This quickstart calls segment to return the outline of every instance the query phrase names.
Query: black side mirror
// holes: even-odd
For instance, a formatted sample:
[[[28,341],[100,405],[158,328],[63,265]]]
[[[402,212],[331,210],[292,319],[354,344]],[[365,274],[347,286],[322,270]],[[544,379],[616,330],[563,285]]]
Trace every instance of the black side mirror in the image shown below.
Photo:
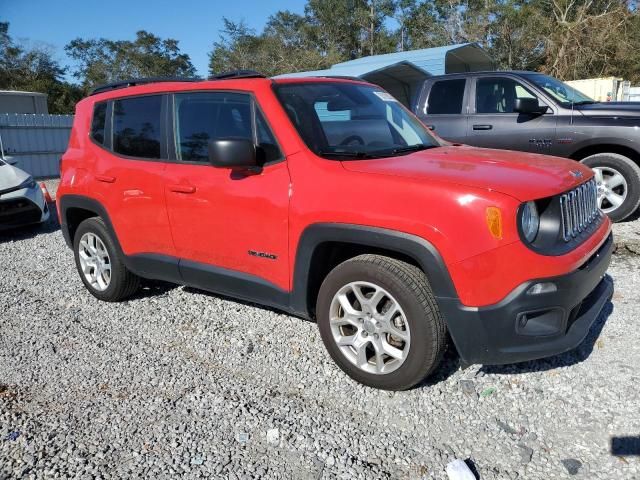
[[[546,112],[548,107],[540,105],[537,98],[516,98],[514,105],[514,112],[526,114],[542,114]]]
[[[257,161],[256,148],[253,142],[248,139],[231,138],[227,139],[212,140],[208,142],[208,152],[209,162],[215,167],[221,168],[242,169],[253,169],[259,166]]]

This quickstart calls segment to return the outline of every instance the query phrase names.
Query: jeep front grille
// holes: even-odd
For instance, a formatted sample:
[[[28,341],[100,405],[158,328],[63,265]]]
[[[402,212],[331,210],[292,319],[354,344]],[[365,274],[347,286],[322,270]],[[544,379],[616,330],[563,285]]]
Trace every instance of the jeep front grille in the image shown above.
[[[592,179],[569,192],[560,196],[560,201],[562,225],[562,233],[564,241],[568,242],[586,229],[595,221],[599,218],[601,214],[597,202],[597,189],[595,180]]]

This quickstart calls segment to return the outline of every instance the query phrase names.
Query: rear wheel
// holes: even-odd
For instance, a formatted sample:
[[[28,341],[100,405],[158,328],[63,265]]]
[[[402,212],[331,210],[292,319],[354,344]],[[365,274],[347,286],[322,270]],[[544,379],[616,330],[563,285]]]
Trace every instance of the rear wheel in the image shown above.
[[[102,219],[95,217],[84,220],[77,228],[74,238],[74,255],[78,272],[85,286],[94,297],[105,301],[119,301],[131,296],[139,287],[139,278],[127,269]]]
[[[366,385],[387,390],[403,390],[413,387],[431,373],[440,362],[446,346],[446,328],[425,275],[420,269],[407,263],[387,257],[375,255],[361,255],[338,265],[325,279],[320,289],[316,310],[319,328],[324,343],[331,356],[341,369],[354,379]]]
[[[615,222],[623,220],[635,212],[640,205],[640,167],[628,157],[613,153],[603,153],[590,156],[581,161],[593,169],[598,189],[598,204],[601,210],[605,213]]]

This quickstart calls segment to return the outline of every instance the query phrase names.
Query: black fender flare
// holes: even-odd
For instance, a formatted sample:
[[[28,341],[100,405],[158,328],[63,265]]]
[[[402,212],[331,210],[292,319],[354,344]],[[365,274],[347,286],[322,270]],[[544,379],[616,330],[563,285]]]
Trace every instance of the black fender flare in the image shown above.
[[[109,231],[112,235],[118,249],[122,252],[117,236],[115,234],[114,228],[106,209],[100,202],[92,198],[81,195],[69,194],[61,197],[58,201],[61,215],[60,222],[61,230],[64,237],[65,241],[70,248],[73,248],[73,243],[69,226],[67,222],[67,211],[72,208],[77,208],[93,212],[103,220]]]
[[[87,196],[70,194],[61,197],[59,201],[61,215],[60,224],[63,236],[68,246],[73,249],[73,243],[69,226],[67,222],[67,211],[72,208],[78,208],[93,212],[103,220],[119,254],[127,268],[134,273],[144,278],[157,279],[182,284],[182,278],[179,272],[178,259],[173,257],[153,253],[129,256],[124,253],[106,208],[97,200]]]
[[[436,248],[424,238],[411,234],[383,228],[351,224],[331,223],[318,223],[306,227],[301,236],[298,245],[296,254],[292,289],[290,302],[292,312],[306,317],[310,317],[308,292],[309,288],[309,274],[314,253],[319,246],[327,242],[339,242],[374,248],[380,248],[402,254],[414,260],[426,274],[436,298],[458,299],[456,291],[443,259]]]

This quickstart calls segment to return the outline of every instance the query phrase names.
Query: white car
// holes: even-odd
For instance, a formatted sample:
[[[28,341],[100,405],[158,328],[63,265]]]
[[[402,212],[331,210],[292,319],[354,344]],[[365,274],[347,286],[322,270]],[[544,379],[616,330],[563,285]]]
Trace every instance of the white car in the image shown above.
[[[20,226],[45,222],[50,217],[50,210],[42,187],[27,173],[11,164],[10,159],[0,159],[0,231]]]

